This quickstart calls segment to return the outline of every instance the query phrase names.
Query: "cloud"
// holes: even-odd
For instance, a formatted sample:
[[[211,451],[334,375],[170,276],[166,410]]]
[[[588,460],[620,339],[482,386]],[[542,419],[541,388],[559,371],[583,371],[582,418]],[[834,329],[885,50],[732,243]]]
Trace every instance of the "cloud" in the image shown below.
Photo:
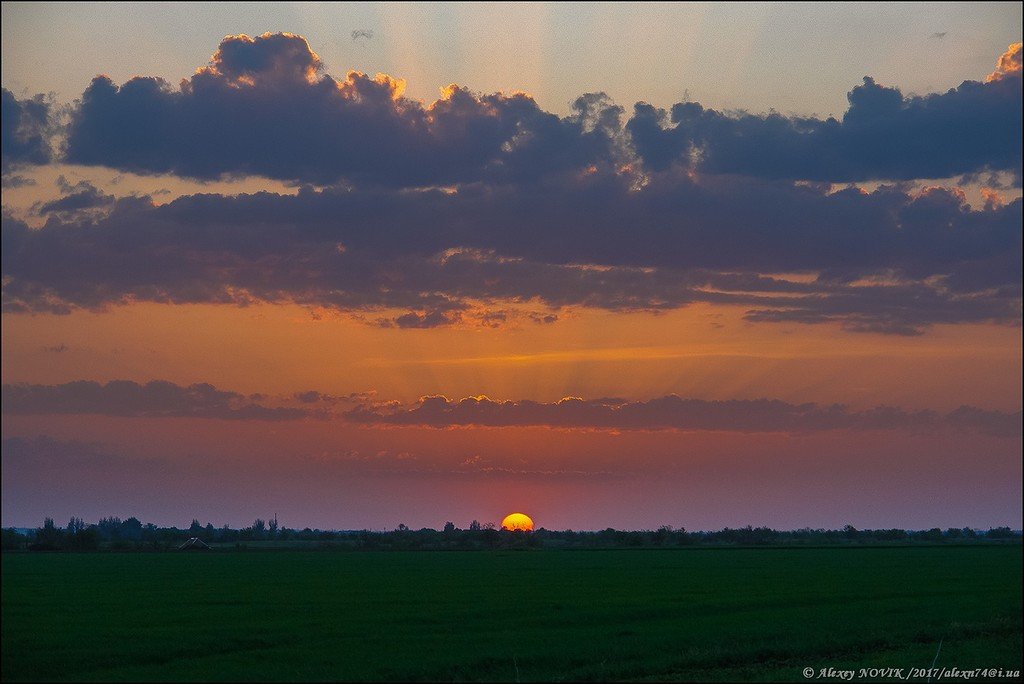
[[[106,216],[54,216],[39,230],[8,216],[2,230],[3,308],[7,312],[93,310],[134,301],[244,305],[252,302],[295,303],[354,313],[380,325],[411,329],[455,324],[496,325],[516,320],[510,310],[530,308],[536,320],[549,320],[567,306],[624,311],[663,311],[701,302],[749,306],[751,322],[839,323],[852,331],[919,332],[934,323],[981,322],[1020,323],[1021,200],[972,208],[958,191],[938,188],[915,192],[886,185],[873,192],[801,186],[732,177],[713,177],[696,181],[674,171],[654,175],[642,190],[632,189],[628,178],[612,172],[560,177],[529,186],[471,187],[454,193],[387,190],[302,190],[296,195],[193,195],[156,207],[146,198],[125,197],[110,204]],[[813,281],[758,275],[796,272],[816,275]]]
[[[66,161],[141,173],[171,173],[200,179],[254,175],[295,182],[422,187],[481,182],[526,182],[558,173],[630,166],[639,175],[680,165],[707,173],[741,174],[766,178],[842,182],[936,178],[995,170],[1021,173],[1021,97],[1020,46],[1012,46],[985,82],[968,81],[944,93],[915,96],[866,78],[848,94],[849,107],[841,119],[715,111],[695,102],[677,103],[667,112],[641,102],[623,127],[623,110],[599,93],[585,94],[574,102],[572,115],[560,117],[540,109],[533,97],[522,93],[479,95],[453,84],[444,89],[440,99],[426,105],[403,96],[404,80],[383,74],[372,77],[352,70],[343,78],[326,74],[321,60],[300,35],[267,33],[254,38],[243,35],[225,37],[209,64],[175,87],[159,78],[137,77],[119,86],[105,76],[95,78],[70,116]],[[353,39],[370,36],[368,31],[353,31]]]
[[[81,181],[73,185],[62,175],[57,178],[56,184],[64,197],[39,204],[36,208],[36,212],[41,215],[56,214],[69,218],[78,212],[110,206],[115,200],[114,196],[103,192],[86,180]]]
[[[996,81],[1011,80],[1015,78],[1019,80],[1021,76],[1022,66],[1022,43],[1018,42],[1010,45],[997,62],[995,71],[994,71],[986,77],[986,83],[990,83]]]
[[[643,402],[611,397],[594,398],[568,397],[549,403],[526,400],[494,400],[482,395],[454,401],[440,395],[423,397],[413,405],[378,400],[371,392],[334,396],[310,389],[276,400],[261,394],[247,396],[202,382],[185,387],[161,380],[142,384],[120,379],[104,383],[80,380],[57,385],[11,384],[2,385],[2,411],[4,415],[100,415],[130,418],[200,418],[205,419],[283,421],[311,418],[337,420],[366,425],[446,427],[517,427],[538,426],[592,430],[658,430],[803,433],[833,430],[902,430],[914,432],[945,430],[1002,437],[1021,436],[1021,412],[1009,413],[964,406],[948,413],[883,406],[856,412],[842,405],[794,404],[774,399],[712,401],[668,395]]]
[[[36,181],[33,179],[25,176],[5,173],[0,178],[0,182],[3,188],[17,188],[36,185]]]
[[[850,332],[918,335],[934,324],[991,322],[1014,325],[1021,323],[1021,201],[988,194],[983,206],[970,206],[959,189],[882,185],[870,192],[830,181],[962,175],[976,179],[1006,171],[1021,178],[1021,48],[1012,45],[987,83],[968,81],[945,93],[914,97],[867,79],[849,93],[850,106],[842,120],[715,112],[696,103],[680,103],[667,114],[641,102],[624,126],[622,110],[600,94],[582,95],[567,118],[546,113],[526,94],[479,95],[452,85],[431,105],[404,98],[400,79],[350,72],[343,80],[331,77],[303,38],[288,33],[225,37],[211,62],[177,87],[141,76],[118,87],[106,76],[95,79],[70,117],[66,160],[144,173],[171,173],[203,179],[254,174],[298,182],[339,183],[320,190],[301,184],[296,194],[190,195],[158,206],[148,197],[115,198],[87,182],[59,182],[64,196],[34,207],[47,221],[40,229],[5,214],[2,231],[3,311],[64,313],[135,302],[248,304],[256,302],[292,303],[350,313],[373,325],[402,329],[554,322],[565,308],[586,307],[617,311],[665,311],[699,302],[743,306],[751,323],[835,324]]]
[[[0,117],[2,132],[2,141],[0,145],[2,152],[2,173],[6,176],[11,170],[27,165],[38,165],[50,163],[52,156],[49,140],[51,129],[51,105],[41,94],[25,100],[18,100],[11,91],[2,88],[2,113]]]
[[[968,81],[944,93],[906,97],[898,88],[883,86],[868,76],[848,93],[849,107],[841,119],[787,116],[774,112],[765,115],[720,112],[692,102],[674,104],[668,112],[639,102],[626,127],[638,155],[648,169],[661,170],[677,164],[706,173],[738,174],[765,178],[839,182],[941,178],[987,170],[1009,170],[1019,178],[1022,159],[1020,45],[999,60],[999,68],[984,82]]]
[[[137,77],[118,87],[106,76],[97,77],[85,91],[69,125],[66,161],[78,164],[99,165],[140,173],[170,173],[202,179],[246,175],[325,184],[346,181],[394,186],[438,185],[492,178],[530,177],[566,167],[583,167],[609,155],[610,142],[606,128],[621,110],[600,99],[580,98],[571,117],[561,118],[542,111],[531,97],[522,93],[477,96],[454,84],[444,89],[442,97],[428,106],[403,97],[404,81],[382,74],[372,77],[352,70],[341,80],[323,73],[323,63],[300,35],[270,33],[254,38],[242,35],[225,37],[209,65],[175,88],[158,78]]]
[[[312,416],[314,412],[286,407],[269,407],[248,401],[243,395],[234,392],[222,391],[207,383],[195,384],[186,387],[165,381],[153,381],[143,384],[122,380],[115,380],[104,384],[91,381],[78,381],[55,385],[21,384],[3,384],[2,389],[2,412],[8,415],[92,414],[125,417],[179,417],[236,420],[291,420]]]
[[[540,426],[613,430],[697,430],[798,433],[831,430],[904,430],[916,431],[947,430],[977,432],[1000,437],[1018,437],[1021,433],[1021,415],[964,407],[944,415],[929,411],[911,411],[883,406],[864,411],[852,411],[841,405],[792,404],[775,399],[711,401],[669,395],[648,401],[631,402],[613,399],[587,400],[573,396],[553,403],[529,401],[497,401],[481,396],[454,401],[442,396],[425,396],[413,407],[371,404],[357,407],[343,414],[349,420],[361,423],[388,425],[414,425],[440,428],[456,426],[484,426],[489,427]]]

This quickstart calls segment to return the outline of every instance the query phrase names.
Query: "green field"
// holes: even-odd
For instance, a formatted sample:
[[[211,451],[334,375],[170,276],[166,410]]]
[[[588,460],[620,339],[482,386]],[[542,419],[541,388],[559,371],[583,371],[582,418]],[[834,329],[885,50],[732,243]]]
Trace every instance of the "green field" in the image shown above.
[[[928,667],[942,639],[939,667],[1021,668],[1021,546],[855,548],[424,552],[280,552],[4,554],[2,564],[2,674],[4,680],[444,680],[448,681],[697,680],[803,681],[804,667]]]

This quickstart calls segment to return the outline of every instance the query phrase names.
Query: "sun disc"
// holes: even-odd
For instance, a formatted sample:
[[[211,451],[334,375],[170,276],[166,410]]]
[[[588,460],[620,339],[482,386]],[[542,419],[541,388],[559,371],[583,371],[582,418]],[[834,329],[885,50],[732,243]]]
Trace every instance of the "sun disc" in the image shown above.
[[[533,520],[527,515],[520,513],[512,513],[504,518],[501,524],[501,528],[505,530],[516,531],[533,531],[534,527]]]

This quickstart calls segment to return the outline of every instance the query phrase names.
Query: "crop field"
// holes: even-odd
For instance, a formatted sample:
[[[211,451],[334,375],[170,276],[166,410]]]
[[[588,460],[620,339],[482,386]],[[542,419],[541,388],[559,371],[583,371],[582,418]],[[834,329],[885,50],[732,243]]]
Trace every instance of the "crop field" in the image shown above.
[[[2,564],[2,673],[4,681],[221,680],[431,680],[457,681],[694,680],[804,681],[803,668],[929,667],[939,650],[938,667],[1020,669],[1022,547],[1014,545],[859,548],[411,552],[223,551],[196,553],[4,554]]]

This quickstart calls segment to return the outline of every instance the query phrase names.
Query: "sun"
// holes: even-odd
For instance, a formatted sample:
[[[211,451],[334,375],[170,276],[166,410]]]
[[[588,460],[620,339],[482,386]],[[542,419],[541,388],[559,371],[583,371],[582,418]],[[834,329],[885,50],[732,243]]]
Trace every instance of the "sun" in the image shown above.
[[[516,531],[533,531],[534,527],[533,520],[527,515],[520,513],[511,513],[502,520],[501,528],[505,530]]]

